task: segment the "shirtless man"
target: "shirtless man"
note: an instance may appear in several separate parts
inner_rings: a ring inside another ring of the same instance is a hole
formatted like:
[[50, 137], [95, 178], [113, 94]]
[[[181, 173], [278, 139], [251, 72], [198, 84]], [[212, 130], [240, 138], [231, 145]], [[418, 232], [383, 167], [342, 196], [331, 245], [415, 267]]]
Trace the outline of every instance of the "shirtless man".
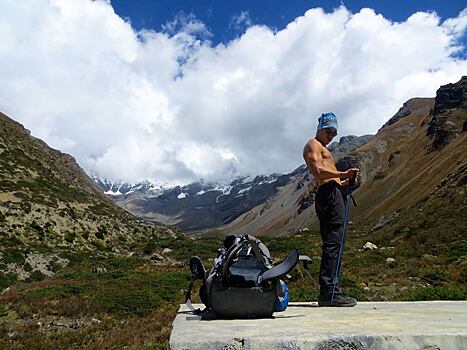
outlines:
[[308, 168], [315, 178], [318, 188], [315, 200], [315, 207], [320, 223], [320, 231], [323, 242], [322, 249], [322, 256], [319, 277], [320, 291], [319, 306], [355, 306], [357, 302], [354, 298], [342, 296], [339, 286], [336, 286], [333, 300], [332, 301], [333, 280], [336, 270], [340, 244], [340, 240], [344, 224], [344, 202], [343, 187], [348, 186], [350, 178], [355, 178], [358, 172], [356, 167], [343, 172], [337, 170], [330, 152], [326, 147], [337, 134], [337, 117], [332, 113], [324, 113], [318, 118], [319, 122], [315, 138], [308, 141], [304, 148], [303, 155]]

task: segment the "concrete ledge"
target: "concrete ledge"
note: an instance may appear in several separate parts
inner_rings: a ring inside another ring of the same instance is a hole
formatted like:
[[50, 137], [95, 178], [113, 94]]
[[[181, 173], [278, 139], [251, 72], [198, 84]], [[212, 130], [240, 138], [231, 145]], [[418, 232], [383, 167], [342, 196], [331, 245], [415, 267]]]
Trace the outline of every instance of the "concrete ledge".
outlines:
[[170, 349], [175, 350], [188, 349], [192, 350], [223, 349], [312, 349], [316, 350], [335, 349], [405, 349], [467, 349], [467, 301], [436, 301], [432, 302], [360, 302], [355, 308], [319, 308], [316, 303], [292, 303], [285, 312], [274, 314], [274, 318], [268, 319], [233, 320], [202, 320], [200, 316], [183, 313], [189, 310], [182, 304], [173, 324], [173, 329], [170, 339]]

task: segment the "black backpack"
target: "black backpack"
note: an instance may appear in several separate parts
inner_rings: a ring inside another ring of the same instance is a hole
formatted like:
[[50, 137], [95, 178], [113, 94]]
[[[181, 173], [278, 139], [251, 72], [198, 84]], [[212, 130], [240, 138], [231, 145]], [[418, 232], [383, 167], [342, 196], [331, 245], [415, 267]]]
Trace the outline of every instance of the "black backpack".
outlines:
[[215, 265], [209, 272], [205, 270], [200, 259], [195, 256], [190, 259], [191, 280], [186, 299], [187, 306], [196, 313], [200, 313], [200, 310], [195, 310], [191, 305], [191, 290], [194, 280], [201, 279], [203, 283], [200, 289], [200, 297], [206, 308], [201, 312], [212, 311], [217, 317], [231, 318], [270, 317], [276, 311], [282, 311], [287, 306], [288, 298], [284, 301], [284, 294], [287, 290], [285, 284], [279, 279], [294, 268], [298, 261], [298, 252], [295, 248], [282, 262], [274, 266], [269, 250], [260, 240], [250, 235], [236, 236], [231, 235], [224, 240], [224, 247], [218, 250]]

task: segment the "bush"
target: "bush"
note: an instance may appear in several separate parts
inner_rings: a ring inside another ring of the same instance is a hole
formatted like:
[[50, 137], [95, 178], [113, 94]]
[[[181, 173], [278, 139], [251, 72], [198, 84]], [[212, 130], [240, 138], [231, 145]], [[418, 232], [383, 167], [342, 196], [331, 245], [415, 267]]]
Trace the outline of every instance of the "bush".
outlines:
[[443, 271], [438, 268], [436, 268], [430, 270], [423, 275], [424, 278], [431, 281], [448, 281], [449, 279], [449, 277], [446, 272]]
[[11, 273], [8, 274], [0, 273], [0, 291], [1, 291], [12, 285], [16, 282], [16, 275], [15, 275]]
[[467, 283], [467, 266], [462, 266], [459, 278], [459, 281], [462, 283]]
[[34, 270], [31, 274], [29, 278], [27, 280], [30, 282], [36, 281], [40, 281], [46, 278], [46, 276], [41, 272], [37, 270]]
[[66, 232], [64, 239], [66, 239], [64, 240], [71, 244], [72, 243], [73, 243], [76, 237], [76, 236], [75, 232], [71, 231], [67, 232]]
[[0, 305], [0, 317], [4, 317], [8, 315], [8, 310], [6, 306], [4, 305]]
[[99, 239], [103, 240], [104, 238], [108, 233], [107, 229], [104, 227], [98, 227], [98, 229], [96, 233], [95, 232], [95, 236]]
[[418, 287], [415, 289], [403, 293], [398, 297], [402, 300], [417, 301], [440, 300], [467, 300], [467, 294], [463, 291], [459, 289], [450, 287], [431, 286], [429, 287]]
[[23, 292], [23, 295], [31, 299], [46, 299], [63, 298], [67, 297], [71, 295], [76, 295], [86, 291], [91, 288], [90, 286], [83, 284], [74, 285], [68, 284], [61, 285], [41, 288], [34, 289]]
[[147, 242], [143, 249], [143, 253], [147, 255], [151, 254], [154, 250], [156, 248], [156, 244], [155, 240], [151, 239], [151, 240]]
[[461, 240], [463, 241], [458, 241], [453, 243], [449, 245], [448, 250], [448, 261], [451, 262], [458, 260], [459, 258], [463, 256], [467, 256], [467, 241], [465, 240]]
[[131, 290], [126, 290], [123, 288], [111, 287], [111, 288], [100, 291], [96, 294], [94, 300], [100, 308], [107, 312], [114, 312], [128, 314], [132, 313], [139, 315], [143, 315], [160, 306], [161, 302], [159, 297], [155, 294], [146, 290], [139, 290], [135, 289]]
[[6, 264], [11, 263], [15, 263], [19, 265], [21, 265], [25, 263], [25, 259], [24, 254], [22, 251], [16, 250], [8, 250], [4, 252], [3, 253], [3, 260]]
[[316, 290], [312, 290], [311, 288], [303, 287], [299, 287], [297, 288], [293, 288], [289, 289], [289, 298], [291, 302], [306, 302], [317, 301], [319, 298], [319, 292]]

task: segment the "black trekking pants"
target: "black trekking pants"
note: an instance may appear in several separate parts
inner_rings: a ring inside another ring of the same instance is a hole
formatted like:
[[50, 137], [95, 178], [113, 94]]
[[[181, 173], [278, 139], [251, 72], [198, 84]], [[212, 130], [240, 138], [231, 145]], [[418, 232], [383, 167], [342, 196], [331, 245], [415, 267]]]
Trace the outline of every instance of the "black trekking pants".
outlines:
[[[333, 286], [333, 281], [336, 271], [341, 240], [341, 235], [343, 230], [345, 210], [343, 189], [336, 181], [331, 181], [319, 187], [316, 195], [315, 204], [316, 212], [320, 222], [320, 230], [323, 243], [322, 248], [322, 254], [319, 277], [320, 293], [321, 297], [331, 297]], [[340, 294], [339, 286], [337, 286], [335, 293]]]

